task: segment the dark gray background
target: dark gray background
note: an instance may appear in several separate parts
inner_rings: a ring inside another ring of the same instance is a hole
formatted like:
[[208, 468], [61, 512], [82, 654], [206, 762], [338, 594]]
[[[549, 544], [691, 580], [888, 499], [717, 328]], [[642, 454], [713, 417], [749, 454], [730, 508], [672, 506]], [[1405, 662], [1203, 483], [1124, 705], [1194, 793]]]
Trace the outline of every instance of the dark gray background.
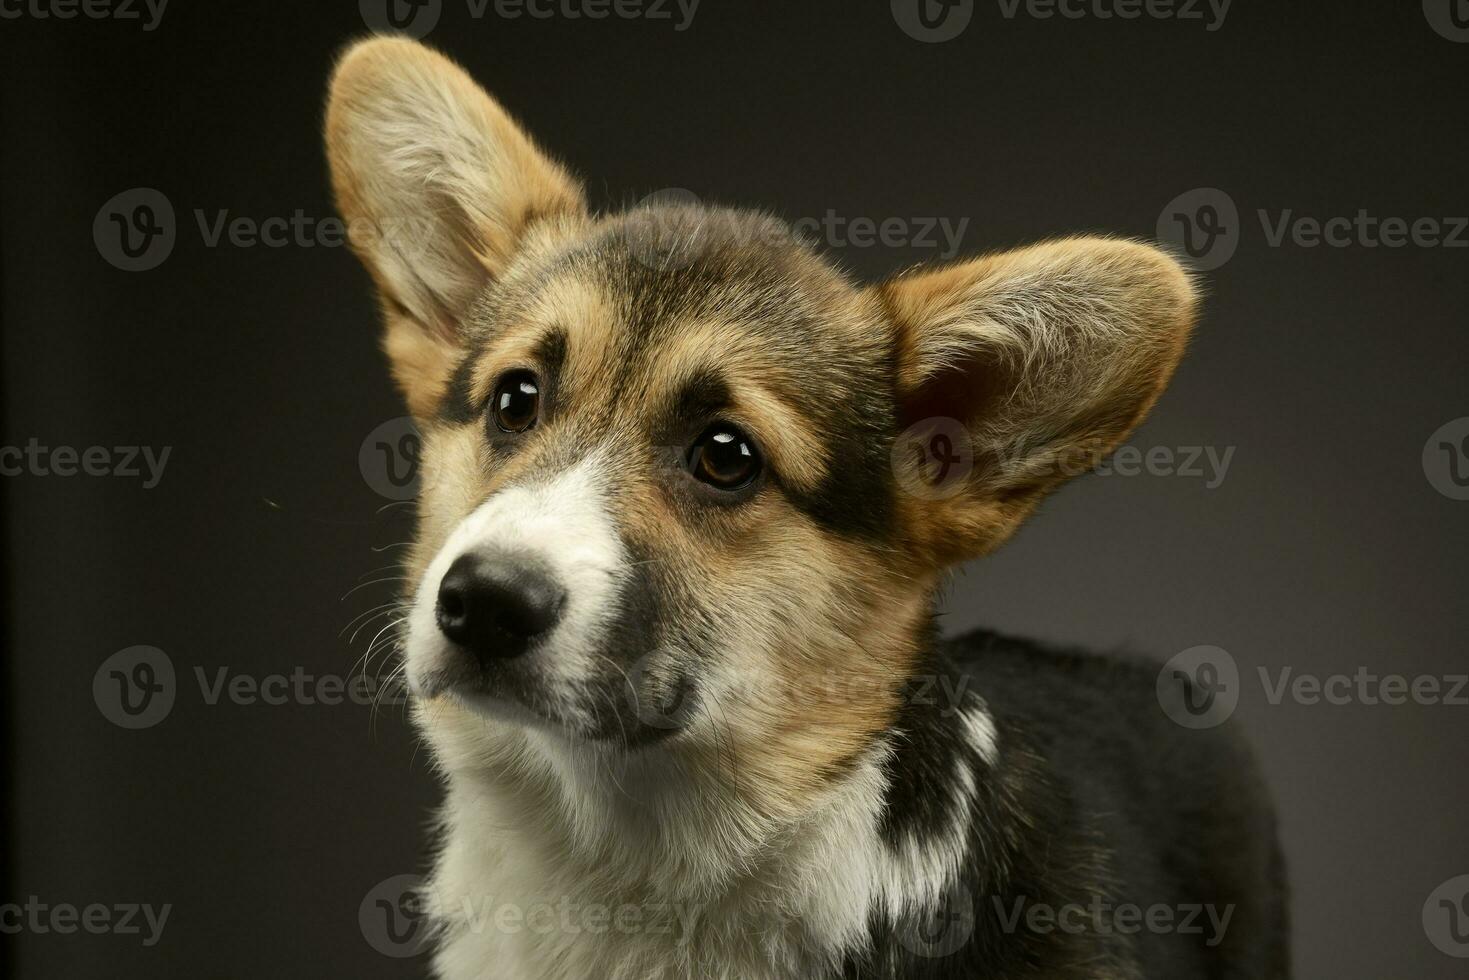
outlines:
[[[1439, 674], [1469, 671], [1464, 564], [1469, 505], [1436, 492], [1420, 461], [1429, 434], [1469, 412], [1466, 249], [1269, 246], [1255, 212], [1448, 218], [1467, 214], [1465, 108], [1469, 46], [1440, 37], [1417, 2], [1293, 3], [1236, 0], [1218, 31], [1199, 21], [1006, 18], [987, 0], [959, 38], [931, 45], [906, 36], [884, 3], [703, 1], [688, 31], [666, 21], [470, 18], [462, 0], [449, 0], [430, 40], [462, 61], [611, 207], [668, 186], [795, 216], [968, 217], [971, 252], [1083, 229], [1151, 237], [1166, 203], [1194, 187], [1222, 188], [1242, 213], [1236, 256], [1210, 276], [1207, 312], [1187, 361], [1135, 446], [1236, 449], [1222, 486], [1183, 476], [1088, 477], [1063, 492], [1001, 553], [962, 572], [947, 603], [949, 631], [979, 624], [1164, 658], [1199, 643], [1225, 647], [1244, 671], [1240, 708], [1277, 792], [1294, 890], [1299, 976], [1457, 978], [1465, 968], [1430, 945], [1419, 916], [1430, 891], [1469, 868], [1464, 751], [1469, 707], [1269, 705], [1254, 671]], [[117, 19], [1, 21], [4, 445], [168, 445], [174, 452], [157, 489], [121, 477], [6, 477], [7, 763], [4, 901], [173, 903], [162, 941], [146, 950], [134, 936], [30, 935], [0, 937], [11, 977], [418, 976], [423, 961], [385, 959], [363, 940], [357, 905], [377, 881], [421, 868], [435, 781], [399, 709], [314, 705], [206, 705], [192, 672], [347, 674], [366, 645], [337, 636], [343, 624], [391, 595], [387, 582], [338, 598], [387, 557], [369, 549], [406, 538], [409, 522], [363, 481], [357, 449], [374, 426], [401, 414], [380, 359], [367, 280], [345, 248], [206, 248], [192, 215], [331, 215], [319, 134], [323, 86], [335, 51], [364, 27], [355, 4], [173, 3], [153, 32]], [[179, 700], [161, 725], [127, 732], [106, 721], [92, 700], [92, 675], [111, 653], [139, 643], [166, 650], [179, 672]], [[108, 265], [92, 242], [93, 219], [109, 197], [136, 186], [161, 189], [178, 213], [178, 246], [158, 269], [132, 274]], [[838, 248], [859, 276], [878, 277], [933, 255], [924, 248]]]

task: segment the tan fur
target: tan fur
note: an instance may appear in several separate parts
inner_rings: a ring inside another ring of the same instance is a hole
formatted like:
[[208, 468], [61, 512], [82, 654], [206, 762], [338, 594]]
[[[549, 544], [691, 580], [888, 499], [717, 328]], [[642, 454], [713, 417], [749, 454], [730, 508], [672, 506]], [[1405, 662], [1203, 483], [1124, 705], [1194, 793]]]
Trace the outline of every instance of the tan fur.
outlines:
[[385, 345], [414, 414], [427, 415], [437, 401], [458, 344], [460, 320], [489, 280], [507, 266], [532, 224], [549, 216], [585, 214], [581, 187], [532, 143], [494, 100], [448, 58], [408, 39], [380, 37], [356, 44], [340, 59], [330, 85], [325, 125], [327, 150], [339, 210], [346, 217], [354, 247], [376, 282], [387, 320]]
[[1125, 240], [1076, 237], [899, 277], [875, 289], [898, 330], [900, 398], [915, 403], [947, 381], [963, 393], [940, 402], [967, 426], [973, 442], [975, 468], [964, 491], [937, 501], [910, 501], [909, 513], [921, 547], [939, 564], [981, 555], [1003, 542], [1049, 490], [1098, 463], [1141, 422], [1166, 385], [1181, 358], [1198, 309], [1196, 289], [1177, 262], [1153, 247]]
[[688, 323], [660, 353], [652, 386], [660, 390], [672, 390], [704, 369], [720, 369], [749, 382], [735, 393], [737, 406], [730, 420], [768, 437], [763, 440], [775, 463], [799, 488], [815, 487], [827, 472], [819, 443], [810, 425], [766, 378], [779, 385], [791, 367], [770, 356], [757, 339], [740, 329], [740, 325], [719, 319]]
[[[585, 466], [586, 494], [632, 560], [605, 570], [619, 597], [646, 575], [662, 606], [656, 632], [575, 654], [591, 665], [575, 690], [590, 704], [670, 688], [684, 674], [699, 679], [699, 716], [658, 744], [658, 755], [619, 751], [616, 732], [587, 732], [558, 717], [556, 733], [487, 717], [444, 693], [415, 707], [450, 783], [450, 812], [487, 816], [493, 841], [451, 832], [435, 883], [452, 893], [474, 889], [481, 874], [532, 894], [562, 891], [610, 901], [670, 897], [700, 909], [699, 943], [670, 959], [651, 947], [577, 947], [565, 936], [538, 952], [539, 972], [507, 968], [506, 977], [802, 977], [831, 967], [833, 951], [864, 926], [867, 907], [843, 908], [844, 888], [899, 905], [919, 894], [907, 885], [833, 879], [839, 831], [876, 837], [871, 799], [882, 790], [878, 759], [916, 669], [938, 581], [953, 564], [991, 550], [1009, 536], [1045, 494], [1117, 445], [1150, 409], [1178, 363], [1197, 307], [1193, 284], [1167, 255], [1137, 242], [1076, 238], [908, 274], [864, 290], [757, 214], [677, 209], [653, 214], [651, 250], [644, 216], [587, 216], [581, 188], [450, 60], [408, 40], [372, 39], [350, 49], [334, 74], [327, 116], [327, 146], [340, 208], [352, 224], [384, 225], [403, 212], [423, 219], [409, 238], [367, 237], [355, 243], [380, 292], [393, 373], [426, 434], [418, 537], [408, 565], [417, 605], [438, 586], [426, 573], [477, 511]], [[659, 429], [685, 383], [713, 374], [729, 389], [718, 419], [738, 423], [767, 459], [766, 481], [738, 504], [713, 503], [682, 464], [692, 437]], [[972, 473], [951, 493], [908, 493], [924, 475], [888, 454], [901, 427], [936, 415], [958, 419], [974, 445]], [[500, 439], [482, 410], [507, 370], [549, 371], [535, 360], [550, 334], [563, 335], [566, 349], [544, 422], [510, 442]], [[891, 500], [886, 527], [872, 528], [823, 508], [862, 479], [872, 498], [830, 504], [836, 510]], [[454, 975], [474, 975], [482, 949], [470, 939], [443, 954]], [[770, 948], [746, 942], [748, 922], [763, 928]], [[833, 921], [806, 922], [795, 910], [824, 909]]]

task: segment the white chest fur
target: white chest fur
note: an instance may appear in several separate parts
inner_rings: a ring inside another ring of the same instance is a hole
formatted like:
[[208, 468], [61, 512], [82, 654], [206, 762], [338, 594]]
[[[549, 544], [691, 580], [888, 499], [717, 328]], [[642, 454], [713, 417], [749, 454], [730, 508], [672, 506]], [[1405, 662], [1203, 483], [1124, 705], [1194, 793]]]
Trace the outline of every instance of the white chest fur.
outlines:
[[863, 945], [872, 913], [916, 908], [936, 896], [961, 860], [967, 814], [959, 815], [949, 839], [889, 845], [879, 831], [885, 785], [881, 764], [889, 749], [880, 745], [803, 818], [779, 823], [749, 809], [717, 774], [685, 772], [655, 751], [633, 765], [542, 732], [500, 732], [492, 754], [482, 732], [475, 737], [477, 762], [493, 756], [495, 765], [467, 774], [451, 764], [456, 750], [470, 747], [435, 740], [453, 775], [442, 816], [443, 847], [425, 899], [443, 933], [434, 964], [442, 980], [687, 980], [810, 980], [839, 975], [842, 955]]

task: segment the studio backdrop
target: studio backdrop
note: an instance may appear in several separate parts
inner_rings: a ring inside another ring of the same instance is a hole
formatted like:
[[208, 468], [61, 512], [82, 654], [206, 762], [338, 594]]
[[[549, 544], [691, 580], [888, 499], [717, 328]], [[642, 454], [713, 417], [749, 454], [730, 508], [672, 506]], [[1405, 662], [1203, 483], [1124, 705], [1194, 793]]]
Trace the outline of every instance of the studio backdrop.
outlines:
[[940, 623], [949, 634], [977, 626], [1175, 663], [1249, 733], [1279, 804], [1299, 977], [1460, 978], [1469, 954], [1467, 547], [1469, 540], [1469, 140], [1462, 101], [1469, 75], [1469, 14], [1462, 0], [1285, 3], [1260, 0], [962, 0], [958, 3], [706, 0], [442, 0], [306, 3], [0, 0], [0, 291], [3, 295], [4, 770], [0, 972], [16, 978], [424, 976], [427, 966], [404, 891], [425, 869], [437, 781], [409, 723], [382, 632], [412, 521], [418, 439], [388, 378], [371, 287], [333, 210], [321, 141], [324, 88], [335, 55], [370, 29], [408, 32], [456, 58], [586, 184], [599, 209], [657, 196], [757, 206], [791, 223], [860, 279], [1066, 233], [1095, 232], [1162, 240], [1205, 278], [1205, 313], [1176, 381], [1128, 444], [1047, 503], [1015, 540], [954, 578]]

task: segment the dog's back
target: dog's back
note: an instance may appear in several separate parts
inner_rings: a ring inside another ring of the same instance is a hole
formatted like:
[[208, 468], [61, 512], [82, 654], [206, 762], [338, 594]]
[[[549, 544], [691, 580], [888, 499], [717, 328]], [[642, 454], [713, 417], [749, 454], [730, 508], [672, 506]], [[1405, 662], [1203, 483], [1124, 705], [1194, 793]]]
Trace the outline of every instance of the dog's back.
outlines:
[[[980, 631], [943, 644], [936, 691], [978, 691], [994, 722], [995, 759], [987, 774], [997, 788], [973, 814], [971, 853], [985, 861], [965, 874], [965, 905], [939, 926], [975, 931], [951, 957], [916, 956], [900, 934], [890, 935], [885, 953], [897, 977], [1028, 976], [1030, 967], [1041, 967], [1047, 977], [1286, 978], [1289, 974], [1287, 890], [1272, 806], [1250, 749], [1230, 724], [1194, 730], [1175, 723], [1164, 710], [1157, 664], [1121, 657], [1091, 655]], [[905, 721], [910, 752], [918, 752], [933, 706], [911, 710]], [[849, 972], [853, 977], [880, 975], [881, 951]], [[1162, 683], [1188, 695], [1188, 681], [1167, 672]]]

